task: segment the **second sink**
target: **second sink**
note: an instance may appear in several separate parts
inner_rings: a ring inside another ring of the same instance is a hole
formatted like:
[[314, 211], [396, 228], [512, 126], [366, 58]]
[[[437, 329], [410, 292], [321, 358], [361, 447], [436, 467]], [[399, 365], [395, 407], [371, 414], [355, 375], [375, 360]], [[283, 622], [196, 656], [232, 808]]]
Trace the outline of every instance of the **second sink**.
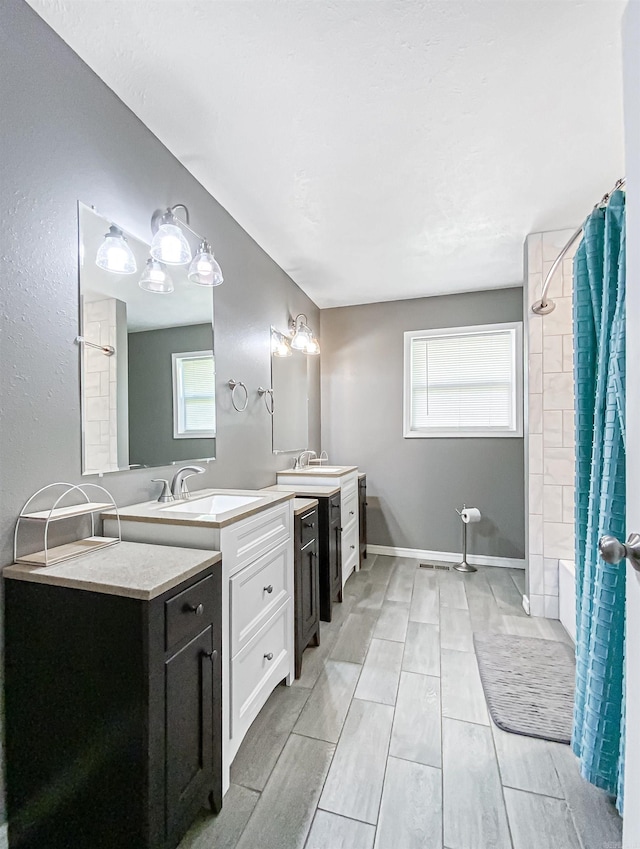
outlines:
[[201, 515], [216, 515], [243, 507], [261, 500], [259, 496], [256, 497], [226, 494], [216, 494], [199, 498], [191, 498], [190, 500], [180, 501], [167, 507], [163, 508], [164, 511], [171, 512], [191, 513]]

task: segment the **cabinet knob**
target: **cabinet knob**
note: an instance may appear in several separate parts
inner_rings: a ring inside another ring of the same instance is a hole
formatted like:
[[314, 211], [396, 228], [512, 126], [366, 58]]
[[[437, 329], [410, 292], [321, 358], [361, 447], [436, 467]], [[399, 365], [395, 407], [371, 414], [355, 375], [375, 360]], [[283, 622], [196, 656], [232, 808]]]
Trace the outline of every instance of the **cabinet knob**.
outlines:
[[353, 515], [351, 516], [355, 515], [354, 511], [350, 511], [350, 515]]
[[353, 543], [350, 547], [351, 549], [355, 549], [355, 545]]
[[264, 658], [269, 661], [271, 661], [272, 660], [274, 656], [272, 652], [270, 652], [264, 654]]
[[271, 594], [273, 591], [273, 585], [270, 584], [270, 585], [264, 587], [263, 590], [268, 593]]
[[217, 650], [207, 651], [206, 650], [202, 652], [204, 656], [211, 659], [213, 663], [214, 662], [216, 661], [218, 654]]
[[188, 610], [194, 613], [198, 616], [202, 616], [204, 612], [204, 606], [201, 602], [197, 605], [189, 605]]
[[343, 528], [342, 527], [338, 527], [338, 529], [336, 529], [340, 532], [344, 531], [343, 530]]
[[302, 525], [306, 528], [312, 528], [314, 527], [314, 523], [312, 522], [306, 522]]

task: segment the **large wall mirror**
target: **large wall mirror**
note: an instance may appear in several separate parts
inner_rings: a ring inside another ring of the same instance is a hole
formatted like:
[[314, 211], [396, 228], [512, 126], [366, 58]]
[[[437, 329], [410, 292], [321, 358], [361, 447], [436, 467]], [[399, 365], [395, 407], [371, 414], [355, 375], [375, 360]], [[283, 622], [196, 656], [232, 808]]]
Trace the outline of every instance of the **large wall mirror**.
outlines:
[[[273, 452], [278, 453], [301, 451], [308, 447], [308, 356], [300, 351], [290, 350], [288, 356], [279, 356], [272, 351], [271, 358], [271, 385], [273, 392], [272, 438]], [[277, 331], [272, 327], [271, 338]]]
[[93, 474], [215, 458], [216, 439], [213, 292], [210, 287], [197, 285], [187, 279], [187, 266], [162, 266], [150, 264], [149, 245], [127, 233], [83, 204], [79, 204], [80, 304], [81, 348], [82, 474]]

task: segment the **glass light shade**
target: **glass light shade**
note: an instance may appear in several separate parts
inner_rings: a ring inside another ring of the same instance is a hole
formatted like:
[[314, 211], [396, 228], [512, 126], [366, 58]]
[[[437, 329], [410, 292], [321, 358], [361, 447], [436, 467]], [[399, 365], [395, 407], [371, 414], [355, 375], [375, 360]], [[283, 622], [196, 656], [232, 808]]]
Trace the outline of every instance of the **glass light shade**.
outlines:
[[272, 335], [272, 352], [274, 356], [281, 357], [289, 357], [293, 355], [289, 344], [285, 336], [275, 331]]
[[187, 240], [177, 223], [177, 219], [171, 214], [166, 214], [163, 218], [162, 223], [153, 237], [150, 248], [151, 257], [161, 262], [170, 265], [183, 265], [190, 262], [192, 257], [191, 249]]
[[215, 286], [220, 285], [224, 280], [221, 269], [215, 258], [210, 246], [205, 240], [200, 245], [198, 252], [191, 263], [188, 273], [188, 279], [192, 282], [204, 286]]
[[305, 349], [305, 353], [309, 355], [320, 355], [320, 348], [317, 338], [313, 337]]
[[312, 340], [311, 330], [301, 321], [292, 338], [290, 344], [293, 349], [301, 351], [305, 351], [311, 342]]
[[171, 294], [174, 290], [173, 283], [169, 274], [160, 262], [152, 258], [147, 260], [145, 270], [138, 284], [140, 288], [151, 293], [162, 294]]
[[109, 233], [105, 234], [104, 240], [97, 252], [96, 261], [97, 266], [111, 272], [121, 274], [132, 274], [136, 272], [137, 268], [135, 257], [122, 231], [114, 225], [111, 225]]

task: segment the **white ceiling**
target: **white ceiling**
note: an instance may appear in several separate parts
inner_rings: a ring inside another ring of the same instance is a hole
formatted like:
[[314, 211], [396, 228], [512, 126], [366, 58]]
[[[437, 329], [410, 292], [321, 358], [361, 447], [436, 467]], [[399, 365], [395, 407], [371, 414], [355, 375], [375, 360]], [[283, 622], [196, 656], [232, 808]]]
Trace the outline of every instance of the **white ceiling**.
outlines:
[[[28, 0], [42, 16], [144, 122], [257, 241], [321, 307], [508, 286], [522, 280], [522, 243], [527, 233], [576, 225], [623, 172], [622, 93], [619, 28], [624, 3], [617, 0], [183, 0]], [[210, 234], [222, 264], [225, 250]]]

